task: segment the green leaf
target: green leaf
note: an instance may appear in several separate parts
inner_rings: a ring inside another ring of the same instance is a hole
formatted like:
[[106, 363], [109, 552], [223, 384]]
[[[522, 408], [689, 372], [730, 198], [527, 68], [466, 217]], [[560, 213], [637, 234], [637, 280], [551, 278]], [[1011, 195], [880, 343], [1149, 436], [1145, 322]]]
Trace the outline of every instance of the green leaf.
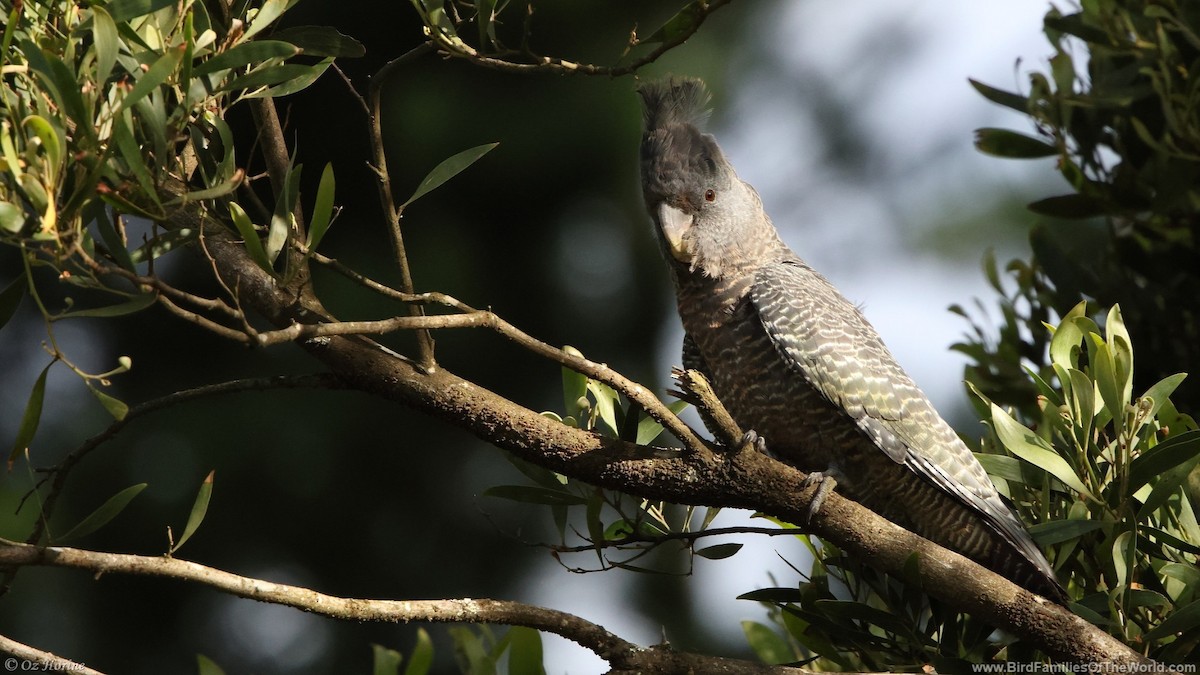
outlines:
[[542, 642], [540, 632], [531, 628], [520, 626], [510, 628], [506, 637], [509, 641], [508, 675], [544, 675]]
[[1169, 470], [1191, 461], [1200, 455], [1200, 430], [1190, 430], [1170, 437], [1133, 459], [1129, 465], [1128, 486], [1131, 494]]
[[796, 659], [787, 641], [770, 627], [754, 621], [742, 621], [741, 625], [748, 644], [760, 660], [767, 664], [775, 665], [789, 663]]
[[1158, 625], [1144, 635], [1143, 639], [1148, 642], [1177, 633], [1193, 630], [1200, 625], [1200, 599], [1190, 603], [1172, 613]]
[[1054, 330], [1049, 349], [1052, 364], [1059, 366], [1065, 371], [1072, 368], [1079, 369], [1078, 357], [1080, 350], [1080, 344], [1083, 338], [1083, 332], [1079, 325], [1074, 319], [1078, 317], [1082, 317], [1085, 310], [1085, 303], [1078, 303], [1068, 314]]
[[39, 140], [47, 159], [48, 169], [54, 172], [51, 176], [51, 181], [60, 169], [63, 158], [63, 149], [66, 143], [57, 130], [49, 121], [39, 115], [30, 115], [23, 120], [22, 124], [31, 128], [34, 134]]
[[639, 41], [639, 44], [664, 43], [670, 45], [680, 43], [693, 33], [698, 22], [703, 20], [707, 7], [707, 3], [700, 0], [694, 0], [674, 15], [648, 37]]
[[[318, 76], [324, 72], [324, 67], [318, 67], [326, 62], [322, 61], [317, 64], [301, 64], [291, 63], [262, 66], [244, 75], [237, 77], [216, 89], [219, 91], [248, 91], [280, 84], [295, 79], [310, 75], [315, 71]], [[313, 77], [309, 82], [317, 78]]]
[[248, 94], [245, 98], [284, 97], [303, 90], [319, 79], [333, 62], [333, 57], [327, 57], [319, 62], [307, 67], [307, 72], [274, 86]]
[[20, 453], [26, 450], [36, 433], [38, 427], [43, 406], [45, 386], [47, 374], [54, 361], [50, 362], [40, 373], [32, 389], [24, 411], [19, 429], [9, 454], [8, 463], [10, 470]]
[[23, 209], [10, 202], [0, 202], [0, 228], [14, 234], [19, 233], [24, 227], [27, 221], [27, 217]]
[[1010, 130], [991, 128], [981, 128], [976, 130], [975, 146], [983, 153], [1001, 157], [1023, 159], [1053, 156], [1058, 155], [1058, 149], [1042, 140], [1033, 138]]
[[466, 664], [471, 675], [491, 675], [496, 672], [495, 664], [479, 636], [468, 627], [455, 626], [446, 631], [451, 635], [456, 652]]
[[423, 628], [418, 628], [417, 641], [410, 656], [408, 664], [405, 669], [404, 675], [427, 675], [432, 667], [434, 655], [434, 649], [432, 641], [427, 631]]
[[0, 328], [7, 324], [19, 307], [26, 291], [26, 278], [23, 274], [15, 279], [0, 292]]
[[72, 311], [67, 311], [55, 316], [55, 320], [90, 317], [95, 318], [110, 318], [129, 314], [144, 310], [155, 303], [157, 299], [157, 293], [151, 292], [134, 296], [124, 302], [113, 305]]
[[1070, 540], [1104, 527], [1106, 523], [1094, 520], [1080, 520], [1068, 519], [1039, 523], [1029, 528], [1029, 533], [1039, 545], [1044, 547]]
[[275, 22], [280, 16], [294, 5], [299, 0], [266, 0], [248, 27], [242, 39], [249, 39]]
[[1024, 114], [1028, 113], [1028, 98], [1017, 94], [998, 89], [969, 78], [969, 82], [973, 88], [990, 101]]
[[1187, 377], [1187, 373], [1178, 373], [1164, 378], [1149, 388], [1142, 397], [1149, 399], [1153, 402], [1147, 416], [1150, 419], [1154, 419], [1164, 404], [1179, 385]]
[[[663, 428], [661, 424], [649, 416], [645, 416], [639, 422], [636, 436], [635, 443], [639, 445], [647, 445], [652, 443], [661, 435]], [[675, 401], [667, 405], [667, 408], [677, 415], [690, 405], [684, 401]]]
[[[588, 381], [587, 377], [563, 365], [561, 371], [564, 406], [567, 415], [581, 420], [584, 415], [584, 408], [590, 406], [586, 398]], [[577, 349], [568, 345], [563, 347], [563, 351], [568, 354], [583, 359], [583, 354]]]
[[290, 238], [295, 220], [294, 213], [299, 194], [299, 182], [301, 175], [302, 166], [289, 166], [284, 182], [283, 188], [278, 197], [268, 230], [268, 234], [264, 250], [268, 260], [273, 265]]
[[616, 391], [606, 384], [598, 381], [589, 379], [587, 383], [587, 389], [592, 395], [595, 401], [596, 414], [609, 428], [613, 434], [618, 433], [620, 428], [616, 413], [618, 406], [618, 395]]
[[[132, 111], [124, 108], [114, 119], [112, 133], [121, 157], [132, 172], [142, 190], [142, 194], [150, 199], [161, 210], [161, 205], [154, 179], [150, 174], [143, 156], [141, 147], [135, 136]], [[125, 248], [122, 244], [121, 249]]]
[[366, 50], [362, 43], [351, 37], [343, 34], [331, 26], [304, 25], [289, 27], [272, 32], [272, 39], [287, 42], [301, 49], [304, 54], [314, 56], [345, 58], [353, 58], [365, 56]]
[[147, 483], [140, 483], [124, 489], [114, 495], [65, 534], [53, 539], [59, 543], [85, 536], [101, 528], [121, 513], [131, 500], [147, 487]]
[[331, 162], [327, 163], [323, 171], [318, 188], [312, 215], [310, 220], [306, 247], [310, 253], [314, 252], [332, 223], [335, 191], [335, 176]]
[[108, 209], [100, 205], [94, 211], [94, 222], [102, 240], [109, 253], [119, 266], [131, 272], [136, 272], [136, 268], [128, 251], [110, 219]]
[[169, 76], [177, 70], [183, 55], [186, 45], [180, 45], [176, 47], [171, 47], [151, 65], [147, 71], [138, 78], [134, 86], [121, 101], [121, 109], [124, 110], [132, 107], [165, 82]]
[[194, 76], [201, 76], [223, 70], [228, 70], [242, 67], [251, 64], [261, 63], [274, 58], [289, 58], [299, 53], [298, 48], [290, 42], [279, 40], [262, 40], [241, 43], [203, 62], [194, 68], [193, 72]]
[[403, 658], [402, 654], [398, 651], [392, 650], [377, 644], [372, 644], [373, 664], [372, 675], [399, 675], [399, 671]]
[[1005, 448], [1020, 458], [1049, 473], [1091, 500], [1096, 501], [1095, 497], [1090, 493], [1067, 462], [1060, 456], [1042, 439], [1014, 419], [1005, 411], [993, 403], [991, 407], [992, 421], [998, 437]]
[[695, 555], [704, 558], [712, 560], [718, 560], [731, 557], [741, 550], [744, 545], [740, 543], [725, 543], [718, 544], [694, 551]]
[[410, 197], [397, 208], [403, 209], [421, 197], [440, 186], [451, 178], [467, 168], [498, 145], [498, 143], [490, 143], [471, 148], [458, 153], [443, 161], [434, 168], [421, 182], [411, 197]]
[[501, 485], [488, 488], [481, 495], [526, 503], [553, 505], [584, 505], [588, 503], [589, 499], [564, 491], [532, 486]]
[[122, 401], [112, 396], [105, 393], [88, 382], [87, 387], [114, 419], [120, 421], [124, 419], [128, 413], [129, 409], [128, 405]]
[[182, 534], [170, 549], [170, 553], [174, 553], [188, 541], [202, 523], [206, 515], [214, 483], [215, 470], [211, 470], [202, 482]]
[[1093, 197], [1077, 193], [1072, 193], [1040, 199], [1028, 204], [1027, 208], [1034, 213], [1054, 218], [1069, 219], [1085, 219], [1104, 215], [1108, 210], [1105, 203]]
[[[1159, 508], [1178, 492], [1181, 486], [1185, 485], [1191, 474], [1200, 464], [1200, 453], [1190, 453], [1190, 456], [1186, 456], [1177, 464], [1165, 470], [1154, 483], [1153, 488], [1138, 511], [1139, 516], [1147, 516]], [[1194, 431], [1188, 433], [1198, 433]]]
[[1126, 531], [1120, 533], [1115, 539], [1112, 546], [1112, 561], [1115, 569], [1114, 590], [1125, 588], [1129, 580], [1129, 568], [1134, 552], [1134, 532]]
[[121, 43], [116, 24], [111, 14], [103, 7], [94, 3], [91, 7], [93, 22], [92, 31], [96, 56], [96, 82], [101, 86], [107, 81], [114, 67]]
[[231, 202], [229, 206], [231, 217], [239, 233], [243, 239], [248, 253], [252, 260], [271, 275], [275, 275], [272, 265], [266, 254], [255, 228], [245, 211], [237, 203]]
[[176, 4], [176, 0], [112, 0], [105, 6], [115, 22], [122, 22], [145, 15]]
[[161, 233], [130, 253], [130, 258], [135, 263], [140, 263], [149, 260], [156, 260], [175, 249], [186, 245], [198, 239], [199, 235], [199, 228], [183, 228], [176, 230], [171, 230]]
[[197, 659], [198, 675], [225, 675], [224, 671], [213, 661], [204, 655], [196, 654]]
[[794, 603], [802, 602], [806, 599], [801, 589], [793, 587], [773, 587], [754, 590], [738, 595], [736, 599], [779, 604]]

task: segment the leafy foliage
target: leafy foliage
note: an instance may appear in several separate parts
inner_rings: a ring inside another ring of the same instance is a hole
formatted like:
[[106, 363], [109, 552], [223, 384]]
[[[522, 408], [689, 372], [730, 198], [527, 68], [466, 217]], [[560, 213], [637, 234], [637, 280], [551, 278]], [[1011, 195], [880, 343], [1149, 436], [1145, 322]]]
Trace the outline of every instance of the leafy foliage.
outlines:
[[[1200, 65], [1200, 9], [1193, 3], [1089, 0], [1068, 14], [1054, 8], [1045, 16], [1045, 32], [1054, 51], [1048, 72], [1031, 72], [1027, 93], [1008, 92], [974, 81], [975, 87], [989, 100], [1030, 116], [1037, 139], [1010, 131], [980, 130], [979, 149], [1013, 159], [1053, 155], [1071, 191], [1038, 200], [1029, 206], [1035, 213], [1061, 220], [1039, 224], [1032, 232], [1033, 259], [1013, 270], [1018, 285], [1016, 296], [1006, 296], [1000, 303], [1010, 309], [1018, 298], [1028, 304], [1024, 322], [1006, 312], [1004, 330], [1022, 329], [1021, 340], [1007, 335], [993, 345], [978, 335], [965, 347], [978, 364], [972, 375], [998, 376], [1002, 381], [977, 380], [980, 387], [998, 401], [1013, 383], [1021, 358], [1044, 365], [1042, 351], [1025, 328], [1032, 321], [1045, 321], [1048, 311], [1062, 317], [1082, 299], [1096, 300], [1096, 308], [1121, 304], [1129, 331], [1143, 348], [1138, 385], [1143, 388], [1175, 371], [1196, 372], [1200, 359], [1200, 254], [1196, 245], [1200, 216], [1200, 125], [1196, 124], [1196, 79], [1190, 76]], [[1186, 382], [1175, 397], [1182, 407], [1193, 410], [1200, 402], [1200, 382]]]
[[[675, 550], [687, 553], [689, 564], [683, 573], [690, 573], [691, 554], [716, 561], [735, 555], [742, 545], [737, 543], [726, 543], [696, 548], [720, 509], [706, 509], [701, 517], [696, 507], [680, 507], [663, 502], [638, 498], [587, 484], [510, 457], [510, 462], [536, 485], [501, 485], [488, 489], [483, 495], [549, 506], [561, 544], [550, 546], [554, 554], [594, 551], [599, 561], [599, 568], [571, 567], [576, 572], [605, 570], [616, 567], [645, 572], [671, 572], [660, 565], [642, 566], [633, 564], [666, 544], [674, 544]], [[663, 427], [606, 384], [563, 367], [563, 393], [566, 416], [548, 410], [544, 415], [573, 427], [596, 431], [607, 436], [645, 445], [652, 444], [662, 433]], [[667, 406], [677, 414], [687, 406], [681, 400]], [[569, 345], [565, 350], [577, 356], [582, 355]]]

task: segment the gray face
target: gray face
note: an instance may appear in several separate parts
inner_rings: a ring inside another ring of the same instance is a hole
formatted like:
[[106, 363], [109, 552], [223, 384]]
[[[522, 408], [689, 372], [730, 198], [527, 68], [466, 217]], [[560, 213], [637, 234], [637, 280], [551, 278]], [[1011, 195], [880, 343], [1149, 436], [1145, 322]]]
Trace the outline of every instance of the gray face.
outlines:
[[713, 137], [700, 131], [697, 125], [703, 120], [707, 94], [699, 80], [672, 80], [648, 84], [639, 90], [644, 104], [644, 133], [641, 146], [641, 162], [644, 197], [665, 252], [689, 272], [719, 278], [739, 268], [752, 252], [746, 248], [757, 241], [760, 254], [762, 242], [778, 242], [772, 225], [762, 210], [761, 202], [752, 187], [740, 180]]

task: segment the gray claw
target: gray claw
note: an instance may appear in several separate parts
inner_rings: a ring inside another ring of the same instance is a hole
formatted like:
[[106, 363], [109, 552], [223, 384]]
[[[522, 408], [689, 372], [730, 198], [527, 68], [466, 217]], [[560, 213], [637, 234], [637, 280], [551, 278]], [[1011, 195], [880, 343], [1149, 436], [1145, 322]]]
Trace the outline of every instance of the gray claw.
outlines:
[[759, 453], [763, 454], [767, 454], [767, 448], [765, 439], [759, 435], [753, 430], [748, 430], [743, 435], [738, 448], [743, 451], [747, 449], [752, 448]]
[[823, 472], [810, 472], [801, 484], [801, 490], [806, 490], [814, 485], [818, 486], [813, 496], [806, 514], [806, 524], [811, 522], [812, 518], [818, 513], [825, 500], [837, 485], [837, 481], [833, 476]]

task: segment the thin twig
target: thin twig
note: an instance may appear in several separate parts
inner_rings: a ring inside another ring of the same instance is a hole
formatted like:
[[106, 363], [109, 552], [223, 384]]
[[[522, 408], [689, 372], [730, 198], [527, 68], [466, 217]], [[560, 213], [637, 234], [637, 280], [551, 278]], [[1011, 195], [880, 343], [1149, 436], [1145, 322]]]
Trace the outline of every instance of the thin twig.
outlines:
[[[103, 674], [82, 664], [30, 646], [16, 641], [6, 636], [0, 635], [0, 653], [8, 654], [15, 658], [4, 660], [4, 670], [11, 672], [29, 672], [33, 671], [44, 672], [69, 673], [76, 675], [103, 675]], [[23, 663], [17, 660], [24, 659]]]
[[[370, 137], [374, 158], [374, 169], [378, 182], [377, 189], [388, 227], [394, 254], [400, 273], [402, 291], [413, 294], [415, 288], [407, 255], [400, 220], [402, 211], [395, 204], [387, 163], [382, 130], [382, 108], [381, 99], [382, 85], [388, 75], [396, 69], [431, 52], [427, 45], [422, 45], [395, 59], [380, 69], [370, 81]], [[418, 354], [418, 364], [429, 373], [436, 367], [433, 337], [427, 330], [417, 332]], [[424, 314], [423, 308], [417, 305], [409, 305], [409, 311], [412, 316], [418, 317]]]
[[688, 450], [694, 453], [707, 453], [711, 452], [700, 438], [659, 400], [644, 387], [620, 374], [606, 365], [575, 356], [530, 336], [490, 311], [475, 311], [463, 314], [420, 316], [405, 316], [373, 321], [355, 321], [309, 324], [296, 323], [286, 329], [257, 333], [256, 342], [261, 347], [291, 341], [345, 335], [384, 334], [401, 330], [425, 330], [463, 328], [489, 328], [536, 354], [557, 362], [588, 377], [608, 384], [642, 407], [648, 414], [681, 441]]
[[618, 66], [608, 66], [574, 62], [565, 59], [529, 54], [532, 62], [517, 62], [482, 54], [474, 48], [458, 39], [452, 39], [435, 28], [430, 29], [430, 43], [444, 55], [463, 59], [480, 66], [512, 73], [547, 72], [596, 76], [617, 77], [634, 73], [643, 67], [656, 61], [666, 53], [685, 42], [696, 33], [709, 16], [733, 0], [713, 0], [709, 2], [692, 4], [699, 12], [687, 30], [662, 42], [654, 50], [624, 65]]
[[658, 544], [670, 541], [683, 541], [692, 543], [704, 537], [743, 534], [761, 534], [769, 536], [791, 536], [808, 534], [808, 531], [797, 528], [784, 528], [750, 527], [737, 527], [714, 528], [691, 532], [671, 532], [650, 536], [633, 532], [625, 536], [577, 546], [551, 545], [545, 546], [556, 553], [572, 553], [594, 551], [598, 548], [618, 548], [635, 544]]

